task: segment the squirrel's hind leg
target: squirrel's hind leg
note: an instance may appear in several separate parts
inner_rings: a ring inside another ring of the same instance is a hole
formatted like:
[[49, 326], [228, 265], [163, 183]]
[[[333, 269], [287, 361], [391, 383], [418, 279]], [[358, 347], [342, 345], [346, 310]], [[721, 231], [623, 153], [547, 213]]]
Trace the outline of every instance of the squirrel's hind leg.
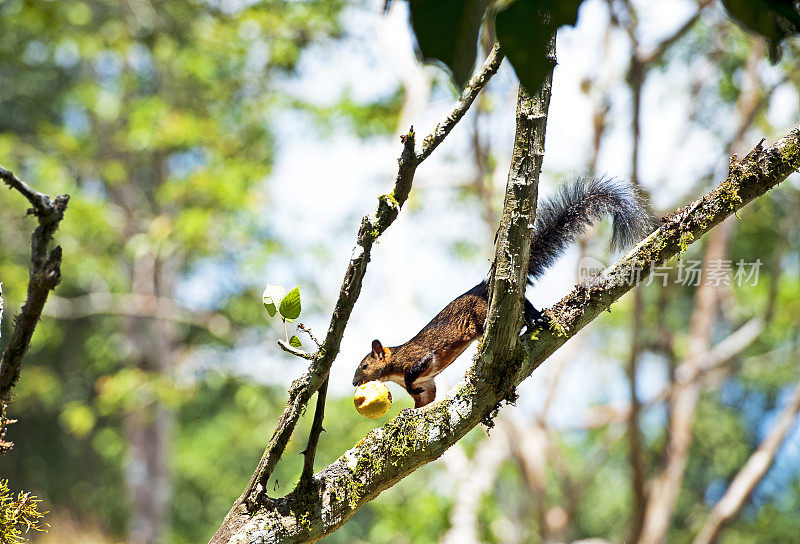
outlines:
[[413, 384], [425, 371], [429, 369], [434, 360], [435, 356], [433, 352], [429, 352], [417, 362], [407, 367], [404, 373], [404, 382], [407, 390], [411, 396], [425, 392], [423, 388], [415, 388]]
[[436, 394], [436, 386], [434, 380], [432, 379], [421, 383], [419, 389], [421, 393], [411, 395], [415, 403], [415, 408], [420, 408], [434, 401]]

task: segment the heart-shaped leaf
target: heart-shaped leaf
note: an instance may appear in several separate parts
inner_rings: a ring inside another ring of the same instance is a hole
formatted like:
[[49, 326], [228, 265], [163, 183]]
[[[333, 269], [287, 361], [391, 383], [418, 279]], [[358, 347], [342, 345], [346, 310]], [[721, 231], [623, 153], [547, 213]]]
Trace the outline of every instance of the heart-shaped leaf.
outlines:
[[538, 91], [546, 75], [552, 71], [555, 65], [554, 59], [548, 57], [547, 53], [550, 39], [561, 25], [574, 25], [577, 19], [578, 10], [583, 0], [518, 0], [496, 15], [495, 26], [498, 39], [515, 71], [522, 86], [531, 94]]
[[301, 310], [301, 304], [299, 287], [296, 287], [288, 293], [286, 295], [280, 302], [279, 311], [283, 318], [290, 322], [299, 317]]

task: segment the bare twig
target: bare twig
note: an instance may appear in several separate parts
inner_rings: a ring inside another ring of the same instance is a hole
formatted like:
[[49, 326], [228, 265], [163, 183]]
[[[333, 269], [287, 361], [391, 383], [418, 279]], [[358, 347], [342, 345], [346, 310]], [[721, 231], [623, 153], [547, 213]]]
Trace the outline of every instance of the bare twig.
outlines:
[[494, 44], [486, 59], [476, 74], [471, 79], [461, 94], [445, 121], [438, 124], [430, 135], [424, 139], [421, 152], [416, 156], [420, 162], [429, 156], [467, 112], [475, 99], [491, 78], [497, 71], [505, 55], [500, 48], [499, 44]]
[[773, 426], [755, 451], [736, 475], [725, 493], [712, 510], [708, 518], [692, 544], [712, 544], [717, 538], [725, 525], [733, 519], [740, 511], [756, 486], [763, 478], [772, 464], [779, 448], [787, 436], [793, 425], [800, 410], [800, 383], [795, 389], [789, 401]]
[[321, 346], [320, 342], [316, 339], [311, 330], [302, 323], [298, 323], [297, 326], [298, 329], [306, 333], [312, 341], [316, 344], [319, 349]]
[[309, 485], [312, 477], [315, 457], [319, 436], [324, 429], [322, 425], [324, 417], [325, 405], [329, 378], [326, 378], [318, 390], [314, 417], [306, 448], [303, 452], [304, 458], [304, 464], [298, 484], [298, 488]]
[[60, 219], [60, 212], [55, 204], [48, 195], [35, 190], [4, 167], [0, 166], [0, 178], [11, 188], [15, 189], [19, 192], [30, 202], [33, 207], [28, 213], [34, 215], [48, 222], [56, 219]]
[[309, 353], [303, 350], [301, 350], [292, 346], [284, 340], [280, 339], [277, 342], [278, 345], [282, 350], [295, 356], [309, 360], [316, 360], [316, 354]]
[[49, 293], [57, 286], [61, 278], [60, 268], [62, 253], [61, 247], [57, 246], [51, 250], [49, 248], [53, 235], [61, 220], [69, 198], [68, 195], [59, 195], [52, 201], [48, 196], [34, 190], [5, 168], [0, 167], [0, 176], [6, 184], [20, 192], [34, 206], [28, 212], [36, 216], [39, 224], [32, 236], [28, 286], [26, 301], [16, 318], [13, 331], [7, 344], [0, 355], [0, 400], [8, 400], [12, 388], [19, 377], [21, 360], [30, 345], [30, 341]]

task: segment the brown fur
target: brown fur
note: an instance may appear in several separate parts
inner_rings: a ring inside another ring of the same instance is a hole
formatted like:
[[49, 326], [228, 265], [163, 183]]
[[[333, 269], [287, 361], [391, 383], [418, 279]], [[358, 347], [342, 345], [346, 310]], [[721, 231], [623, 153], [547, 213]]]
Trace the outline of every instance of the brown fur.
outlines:
[[[415, 400], [415, 407], [421, 407], [435, 400], [436, 389], [433, 378], [453, 362], [471, 343], [482, 335], [487, 312], [488, 289], [485, 283], [481, 283], [471, 289], [451, 302], [408, 342], [394, 347], [385, 347], [377, 340], [373, 341], [373, 349], [360, 363], [355, 373], [353, 384], [357, 386], [373, 380], [392, 381], [404, 387]], [[413, 382], [414, 388], [422, 388], [422, 392], [414, 393], [406, 388], [405, 377], [407, 371], [429, 354], [433, 353], [433, 361]]]
[[[353, 384], [357, 386], [370, 380], [393, 381], [403, 386], [414, 399], [416, 407], [424, 406], [435, 399], [435, 385], [432, 379], [463, 352], [470, 343], [482, 335], [487, 313], [488, 287], [486, 282], [481, 282], [449, 304], [411, 340], [399, 346], [386, 348], [377, 340], [373, 341], [373, 350], [361, 362], [355, 373]], [[528, 271], [529, 281], [540, 276], [592, 222], [605, 215], [613, 217], [612, 246], [624, 246], [652, 231], [653, 222], [646, 204], [632, 184], [612, 179], [602, 178], [576, 181], [563, 187], [557, 195], [539, 205], [533, 230]], [[546, 323], [547, 319], [526, 300], [524, 310], [525, 323], [528, 329]]]

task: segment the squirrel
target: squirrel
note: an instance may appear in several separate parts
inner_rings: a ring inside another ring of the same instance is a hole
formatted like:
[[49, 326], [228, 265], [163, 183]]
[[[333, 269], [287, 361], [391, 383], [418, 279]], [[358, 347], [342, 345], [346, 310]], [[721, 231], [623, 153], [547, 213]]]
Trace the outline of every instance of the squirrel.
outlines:
[[[353, 385], [357, 386], [373, 380], [392, 381], [404, 387], [414, 400], [416, 409], [435, 400], [436, 388], [433, 378], [448, 366], [475, 340], [483, 335], [488, 308], [488, 282], [484, 280], [451, 302], [410, 340], [396, 347], [384, 347], [378, 339], [373, 340], [370, 353], [365, 356], [355, 371]], [[632, 183], [610, 178], [580, 179], [562, 187], [558, 193], [538, 206], [533, 229], [527, 282], [531, 284], [551, 266], [589, 225], [607, 215], [613, 218], [611, 249], [615, 250], [631, 244], [648, 233], [654, 222], [648, 206]], [[526, 299], [524, 307], [524, 317], [527, 330], [547, 323], [548, 319]]]

